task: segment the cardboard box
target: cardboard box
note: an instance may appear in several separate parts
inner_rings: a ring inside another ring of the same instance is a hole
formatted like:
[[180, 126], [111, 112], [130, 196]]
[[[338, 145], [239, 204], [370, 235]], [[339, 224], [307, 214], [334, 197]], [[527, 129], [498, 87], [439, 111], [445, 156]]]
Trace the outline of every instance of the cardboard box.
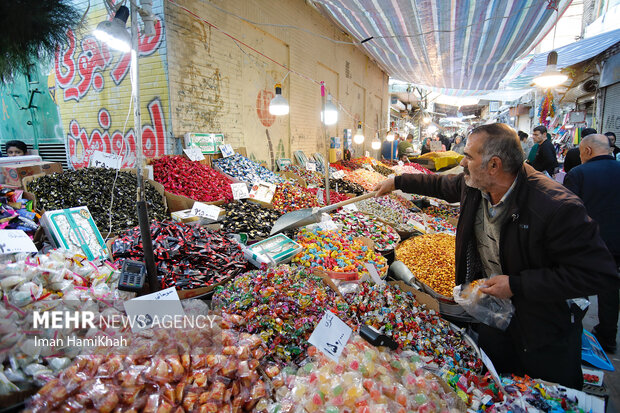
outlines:
[[[190, 198], [180, 195], [173, 194], [167, 191], [164, 191], [166, 202], [170, 213], [185, 210], [192, 209], [193, 205], [196, 201]], [[222, 205], [226, 203], [223, 199], [222, 201], [206, 202], [202, 202], [205, 204], [218, 205]]]
[[5, 178], [5, 183], [8, 185], [22, 187], [22, 179], [25, 177], [43, 173], [43, 174], [62, 173], [62, 164], [53, 162], [31, 162], [33, 163], [15, 164], [10, 164], [2, 167], [2, 172]]

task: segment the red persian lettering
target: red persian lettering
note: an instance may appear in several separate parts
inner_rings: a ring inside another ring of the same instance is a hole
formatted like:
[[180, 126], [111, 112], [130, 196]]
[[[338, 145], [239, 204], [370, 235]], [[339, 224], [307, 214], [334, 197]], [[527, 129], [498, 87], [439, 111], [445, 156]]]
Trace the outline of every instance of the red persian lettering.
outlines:
[[55, 57], [55, 73], [56, 79], [60, 87], [64, 89], [72, 83], [75, 75], [75, 62], [73, 58], [76, 42], [74, 32], [68, 28], [67, 35], [69, 42], [68, 48], [64, 51], [59, 45]]

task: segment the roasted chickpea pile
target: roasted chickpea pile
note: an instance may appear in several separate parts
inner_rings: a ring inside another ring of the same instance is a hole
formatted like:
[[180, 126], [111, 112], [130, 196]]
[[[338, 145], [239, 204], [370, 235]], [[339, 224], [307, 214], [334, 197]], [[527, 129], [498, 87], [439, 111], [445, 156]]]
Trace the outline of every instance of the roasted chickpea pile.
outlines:
[[455, 237], [447, 234], [429, 234], [411, 238], [400, 245], [396, 250], [396, 259], [402, 261], [411, 271], [417, 279], [424, 283], [436, 292], [447, 297], [452, 297], [452, 292], [455, 285]]

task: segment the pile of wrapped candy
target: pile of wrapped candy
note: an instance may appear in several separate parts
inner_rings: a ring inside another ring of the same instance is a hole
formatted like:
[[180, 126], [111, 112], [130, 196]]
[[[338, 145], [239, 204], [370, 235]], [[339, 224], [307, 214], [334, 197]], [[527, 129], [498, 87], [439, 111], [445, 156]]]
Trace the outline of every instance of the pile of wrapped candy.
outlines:
[[418, 354], [425, 365], [457, 372], [480, 371], [482, 367], [482, 362], [473, 349], [467, 343], [460, 332], [454, 329], [433, 311], [427, 309], [416, 301], [412, 294], [401, 290], [396, 286], [372, 284], [368, 282], [363, 282], [356, 293], [345, 294], [345, 297], [361, 323], [372, 327], [396, 341], [401, 349], [414, 351]]
[[[83, 206], [87, 206], [99, 229], [103, 232], [109, 228], [111, 220], [111, 232], [115, 233], [132, 227], [138, 224], [136, 209], [136, 193], [137, 184], [136, 175], [130, 172], [118, 172], [118, 177], [116, 170], [104, 168], [84, 168], [71, 171], [66, 171], [61, 174], [44, 175], [33, 180], [28, 186], [28, 190], [36, 196], [38, 201], [37, 208], [48, 211]], [[145, 185], [145, 195], [150, 219], [161, 220], [165, 218], [166, 210], [161, 194], [147, 181]], [[109, 202], [113, 198], [112, 206]]]
[[420, 173], [425, 174], [433, 174], [435, 173], [421, 165], [416, 163], [407, 163], [403, 165], [397, 164], [391, 167], [396, 174], [396, 175], [407, 174], [416, 174]]
[[436, 292], [447, 297], [452, 297], [452, 293], [455, 286], [455, 237], [448, 234], [436, 233], [438, 234], [428, 234], [411, 238], [403, 242], [396, 250], [396, 259], [402, 261], [409, 269], [415, 277]]
[[368, 412], [397, 412], [416, 411], [420, 412], [445, 411], [452, 409], [462, 408], [454, 394], [444, 389], [439, 378], [422, 368], [423, 364], [414, 352], [406, 352], [399, 355], [371, 345], [358, 335], [354, 333], [343, 350], [339, 362], [334, 362], [314, 347], [308, 349], [309, 359], [294, 375], [285, 369], [274, 381], [277, 401], [268, 410], [288, 412], [300, 407], [307, 412], [317, 412], [334, 413], [345, 411]]
[[330, 179], [330, 188], [335, 191], [339, 193], [346, 193], [353, 194], [357, 196], [362, 195], [366, 190], [360, 185], [349, 181], [344, 179]]
[[342, 211], [332, 214], [332, 218], [335, 222], [343, 225], [342, 232], [350, 236], [357, 237], [365, 237], [370, 239], [374, 242], [376, 250], [381, 251], [386, 251], [393, 250], [400, 241], [400, 237], [396, 231], [391, 227], [366, 214], [359, 212], [355, 212], [348, 210], [342, 210]]
[[[57, 377], [49, 381], [29, 402], [27, 412], [45, 412], [68, 408], [74, 411], [85, 411], [94, 410], [102, 412], [124, 411], [165, 412], [179, 411], [222, 412], [264, 410], [268, 404], [269, 390], [258, 370], [266, 351], [259, 337], [219, 328], [218, 324], [201, 329], [190, 328], [145, 330], [131, 336], [126, 349], [100, 349], [104, 354], [95, 351], [94, 355], [81, 356]], [[277, 376], [279, 369], [272, 367], [265, 373]]]
[[353, 171], [345, 171], [345, 179], [352, 182], [360, 185], [367, 191], [372, 191], [376, 185], [386, 179], [384, 176], [377, 172], [361, 168]]
[[[155, 261], [162, 288], [176, 287], [178, 289], [190, 289], [211, 286], [243, 272], [246, 268], [247, 262], [238, 244], [225, 236], [223, 232], [210, 230], [204, 227], [187, 225], [170, 221], [151, 223], [151, 232]], [[139, 226], [127, 231], [114, 241], [111, 248], [111, 255], [120, 266], [125, 259], [142, 261], [144, 257]]]
[[414, 223], [420, 219], [418, 215], [405, 208], [401, 202], [390, 197], [382, 197], [380, 198], [371, 198], [355, 203], [359, 211], [373, 216], [387, 223], [398, 231], [411, 232], [415, 230]]
[[223, 232], [230, 233], [246, 233], [249, 239], [254, 240], [268, 237], [274, 222], [282, 215], [279, 211], [266, 208], [254, 202], [243, 200], [238, 200], [225, 205], [226, 215], [221, 223]]
[[253, 161], [237, 153], [231, 156], [214, 160], [213, 164], [216, 169], [218, 169], [226, 174], [246, 183], [253, 183], [263, 181], [265, 182], [278, 184], [284, 181], [281, 177], [268, 169]]
[[303, 188], [290, 183], [285, 183], [278, 185], [277, 189], [272, 200], [272, 204], [274, 208], [282, 213], [289, 212], [300, 209], [318, 207], [320, 206], [316, 193], [314, 193], [307, 188]]
[[326, 310], [330, 311], [352, 327], [357, 326], [346, 302], [319, 277], [302, 268], [284, 265], [274, 268], [252, 271], [236, 277], [232, 282], [216, 288], [213, 301], [222, 307], [225, 319], [232, 327], [241, 331], [259, 335], [267, 345], [269, 358], [284, 364], [292, 361], [298, 363], [304, 359], [309, 344], [307, 340]]
[[[204, 164], [198, 162], [194, 162], [182, 156], [166, 156], [152, 160], [150, 165], [153, 165], [154, 179], [158, 182], [164, 185], [165, 190], [171, 193], [185, 196], [199, 202], [210, 202], [222, 200], [231, 201], [233, 198], [230, 185], [232, 182], [228, 177]], [[207, 181], [210, 185], [204, 185]]]
[[340, 231], [329, 231], [318, 228], [310, 229], [306, 227], [297, 232], [296, 241], [305, 248], [293, 258], [293, 262], [308, 268], [322, 270], [338, 274], [355, 274], [355, 279], [364, 274], [369, 274], [365, 264], [374, 265], [380, 275], [385, 275], [387, 271], [387, 262], [385, 258], [375, 253], [373, 249], [357, 239]]
[[293, 173], [306, 181], [307, 186], [321, 187], [324, 186], [324, 177], [320, 174], [314, 171], [310, 171], [304, 168], [297, 165], [287, 165], [283, 170]]
[[34, 233], [39, 227], [38, 223], [40, 216], [34, 208], [34, 202], [24, 198], [24, 191], [8, 188], [0, 188], [0, 229], [16, 229], [25, 231], [32, 237]]
[[[319, 204], [323, 206], [327, 204], [326, 194], [323, 188], [307, 188], [307, 190], [315, 196], [319, 200]], [[337, 191], [330, 190], [330, 204], [333, 204], [349, 199], [349, 197], [343, 193], [335, 192]], [[322, 200], [319, 195], [320, 190], [322, 194]]]
[[[115, 265], [109, 262], [90, 262], [83, 255], [65, 250], [55, 250], [49, 253], [35, 256], [20, 254], [0, 264], [0, 294], [3, 298], [0, 303], [0, 352], [7, 363], [3, 372], [0, 364], [0, 395], [26, 388], [31, 381], [38, 385], [43, 385], [57, 373], [68, 366], [73, 358], [84, 350], [79, 346], [36, 345], [35, 339], [63, 339], [70, 335], [78, 336], [81, 330], [76, 329], [33, 329], [33, 311], [44, 311], [50, 309], [57, 311], [71, 311], [86, 310], [96, 315], [103, 313], [110, 314], [118, 312], [112, 304], [115, 300], [126, 299], [128, 295], [115, 289], [119, 275]], [[103, 332], [92, 330], [87, 335], [95, 337]], [[113, 331], [109, 330], [105, 334], [114, 335]]]

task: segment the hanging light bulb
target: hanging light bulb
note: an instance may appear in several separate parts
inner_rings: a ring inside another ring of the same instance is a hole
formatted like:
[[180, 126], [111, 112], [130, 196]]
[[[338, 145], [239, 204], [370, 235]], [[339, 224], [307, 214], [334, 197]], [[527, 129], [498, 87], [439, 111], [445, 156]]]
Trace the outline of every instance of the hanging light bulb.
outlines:
[[568, 78], [568, 76], [557, 69], [557, 62], [558, 56], [557, 52], [553, 51], [548, 54], [547, 61], [547, 65], [545, 71], [541, 74], [534, 78], [534, 83], [538, 86], [542, 88], [551, 88], [559, 85], [565, 82]]
[[438, 128], [434, 125], [430, 125], [429, 127], [428, 125], [427, 132], [428, 132], [432, 134], [435, 134], [433, 133], [437, 132]]
[[387, 134], [386, 139], [389, 143], [390, 142], [394, 141], [395, 137], [395, 136], [391, 129]]
[[289, 114], [289, 110], [290, 110], [288, 102], [282, 95], [281, 83], [275, 83], [275, 97], [270, 101], [269, 108], [269, 113], [276, 116], [281, 116]]
[[371, 146], [373, 150], [377, 150], [380, 149], [381, 145], [381, 143], [378, 137], [378, 134], [376, 134], [374, 139], [372, 142]]
[[120, 6], [115, 15], [114, 19], [111, 21], [104, 21], [99, 23], [93, 33], [97, 39], [107, 44], [111, 48], [126, 53], [130, 51], [131, 47], [131, 37], [125, 26], [129, 16], [129, 9], [125, 6]]
[[431, 122], [432, 118], [430, 116], [426, 115], [425, 115], [423, 119], [423, 122], [427, 124]]
[[354, 143], [357, 144], [361, 144], [363, 143], [365, 138], [363, 134], [362, 128], [362, 124], [363, 123], [359, 122], [358, 123], [357, 131], [353, 138]]
[[331, 94], [327, 94], [327, 101], [325, 105], [324, 111], [321, 112], [321, 121], [326, 125], [333, 125], [337, 123], [338, 119], [338, 110], [336, 106], [332, 102], [332, 98]]

